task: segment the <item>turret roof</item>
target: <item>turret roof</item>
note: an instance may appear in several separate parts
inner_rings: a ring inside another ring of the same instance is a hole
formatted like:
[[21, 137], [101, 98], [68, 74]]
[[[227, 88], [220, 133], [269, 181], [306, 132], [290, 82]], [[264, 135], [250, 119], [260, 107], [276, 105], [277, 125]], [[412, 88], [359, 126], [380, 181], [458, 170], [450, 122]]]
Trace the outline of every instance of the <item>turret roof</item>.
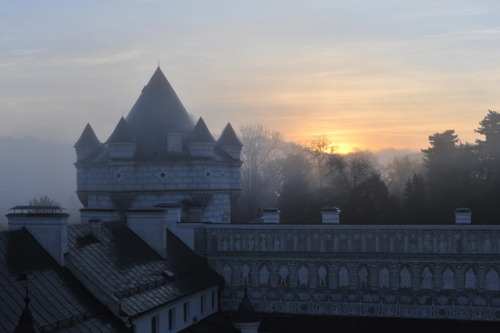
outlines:
[[233, 322], [245, 323], [258, 322], [259, 322], [259, 319], [248, 297], [247, 290], [245, 287], [245, 292], [238, 309], [233, 320]]
[[74, 146], [75, 148], [88, 147], [97, 147], [101, 145], [101, 144], [94, 132], [90, 124], [88, 123], [87, 123], [80, 137], [77, 141]]
[[230, 123], [228, 123], [224, 129], [218, 141], [219, 144], [229, 146], [243, 146], [242, 142], [240, 141]]
[[169, 129], [179, 130], [185, 139], [193, 129], [193, 123], [189, 115], [160, 68], [158, 67], [136, 102], [127, 116], [126, 120], [131, 130], [132, 134], [138, 142], [138, 154], [141, 159], [158, 159], [162, 153], [167, 151], [167, 147], [168, 133]]
[[190, 142], [204, 142], [215, 143], [215, 141], [204, 121], [203, 118], [200, 117], [196, 124], [187, 141]]
[[115, 128], [115, 129], [107, 141], [107, 143], [135, 143], [136, 141], [133, 136], [131, 132], [130, 128], [124, 118], [122, 117]]
[[26, 295], [24, 299], [25, 303], [25, 306], [23, 310], [19, 319], [19, 321], [14, 331], [14, 333], [36, 333], [34, 324], [35, 325], [32, 313], [30, 309], [29, 308], [29, 302], [30, 300], [28, 296], [28, 292], [26, 289]]

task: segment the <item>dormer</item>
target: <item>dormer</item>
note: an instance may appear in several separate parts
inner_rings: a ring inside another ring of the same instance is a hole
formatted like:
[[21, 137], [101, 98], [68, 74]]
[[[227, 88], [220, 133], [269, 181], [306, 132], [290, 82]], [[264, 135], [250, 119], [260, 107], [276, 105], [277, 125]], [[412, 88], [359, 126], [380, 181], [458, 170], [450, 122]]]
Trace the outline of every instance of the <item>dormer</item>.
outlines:
[[241, 153], [243, 145], [241, 141], [240, 141], [230, 123], [228, 123], [222, 133], [218, 141], [219, 147], [233, 158], [239, 161], [241, 157]]
[[77, 161], [79, 162], [84, 160], [88, 157], [93, 153], [102, 147], [101, 143], [98, 139], [89, 123], [87, 123], [80, 137], [77, 141], [74, 146], [77, 154]]
[[189, 152], [192, 157], [199, 158], [214, 158], [214, 148], [216, 144], [215, 140], [211, 134], [202, 118], [200, 117], [193, 130], [187, 140], [187, 144]]
[[167, 151], [170, 153], [181, 153], [182, 151], [182, 131], [177, 129], [168, 129], [167, 132]]
[[137, 142], [133, 137], [131, 133], [130, 129], [127, 123], [123, 117], [122, 117], [116, 127], [112, 134], [109, 138], [106, 143], [109, 147], [111, 160], [130, 160], [134, 157], [136, 150], [137, 146]]

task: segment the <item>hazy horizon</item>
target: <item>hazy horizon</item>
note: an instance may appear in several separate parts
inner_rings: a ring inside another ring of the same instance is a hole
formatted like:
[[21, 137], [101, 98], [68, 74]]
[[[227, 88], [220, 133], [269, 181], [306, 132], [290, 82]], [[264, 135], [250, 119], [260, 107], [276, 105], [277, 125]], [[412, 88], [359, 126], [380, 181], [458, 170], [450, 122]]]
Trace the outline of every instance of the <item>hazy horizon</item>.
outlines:
[[116, 1], [102, 2], [93, 0], [83, 3], [48, 1], [7, 2], [0, 4], [0, 21], [2, 49], [0, 56], [0, 107], [3, 117], [0, 127], [0, 136], [22, 137], [26, 135], [57, 143], [75, 143], [87, 122], [91, 124], [100, 140], [105, 142], [122, 115], [127, 115], [160, 61], [160, 66], [188, 111], [196, 117], [202, 116], [213, 133], [220, 133], [228, 121], [235, 127], [258, 123], [282, 132], [289, 141], [304, 142], [316, 135], [326, 135], [344, 152], [360, 149], [378, 150], [391, 147], [418, 151], [427, 146], [429, 134], [455, 129], [462, 141], [472, 142], [478, 137], [474, 131], [489, 109], [498, 109], [498, 87], [500, 83], [500, 59], [496, 56], [500, 46], [499, 3], [492, 1], [422, 1], [409, 3], [394, 0], [376, 1], [282, 1], [264, 2], [217, 1], [211, 2]]

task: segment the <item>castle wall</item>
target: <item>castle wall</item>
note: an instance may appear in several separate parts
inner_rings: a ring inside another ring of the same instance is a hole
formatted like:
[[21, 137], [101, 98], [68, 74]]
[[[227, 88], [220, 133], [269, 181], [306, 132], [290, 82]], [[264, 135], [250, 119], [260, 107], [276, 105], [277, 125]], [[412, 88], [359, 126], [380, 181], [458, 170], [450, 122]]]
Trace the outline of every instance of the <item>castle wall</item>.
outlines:
[[77, 185], [78, 191], [145, 191], [150, 190], [155, 191], [200, 190], [232, 190], [240, 188], [239, 177], [239, 166], [207, 164], [139, 164], [111, 164], [83, 166], [78, 168], [77, 177]]
[[77, 169], [77, 185], [79, 196], [84, 198], [84, 206], [88, 209], [137, 209], [151, 208], [158, 204], [167, 203], [180, 203], [185, 200], [192, 201], [202, 206], [203, 214], [201, 218], [203, 221], [218, 222], [229, 222], [230, 210], [230, 196], [233, 191], [238, 191], [240, 187], [239, 165], [220, 163], [199, 162], [187, 163], [133, 163], [129, 162], [119, 163], [110, 162], [110, 164], [92, 165], [79, 165]]
[[378, 226], [304, 225], [207, 225], [196, 230], [196, 248], [227, 281], [222, 296], [222, 310], [236, 310], [246, 284], [251, 302], [257, 311], [308, 314], [426, 318], [481, 320], [500, 320], [500, 258], [500, 226]]

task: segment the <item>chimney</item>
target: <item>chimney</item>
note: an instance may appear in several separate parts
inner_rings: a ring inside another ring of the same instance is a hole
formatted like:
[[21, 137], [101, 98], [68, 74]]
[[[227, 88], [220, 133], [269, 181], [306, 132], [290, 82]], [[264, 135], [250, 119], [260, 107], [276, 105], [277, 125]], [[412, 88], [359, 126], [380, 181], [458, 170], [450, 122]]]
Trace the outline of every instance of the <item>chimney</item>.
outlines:
[[154, 206], [160, 208], [165, 209], [167, 224], [167, 228], [172, 232], [180, 239], [189, 247], [194, 250], [195, 237], [194, 236], [194, 229], [192, 223], [187, 223], [181, 222], [181, 205], [173, 203], [161, 203]]
[[321, 211], [322, 217], [322, 223], [325, 224], [339, 224], [339, 216], [341, 211], [336, 207], [332, 206], [328, 207], [324, 207]]
[[280, 213], [279, 209], [270, 207], [263, 210], [262, 213], [263, 223], [279, 223], [280, 221]]
[[167, 212], [163, 209], [145, 209], [143, 210], [131, 210], [127, 211], [127, 225], [130, 229], [153, 249], [165, 259], [167, 252]]
[[67, 252], [67, 227], [69, 214], [62, 213], [62, 209], [58, 206], [17, 206], [12, 208], [13, 212], [6, 215], [8, 219], [9, 230], [16, 230], [26, 228], [42, 247], [56, 260], [59, 265], [64, 266], [64, 256]]
[[455, 223], [458, 224], [471, 224], [471, 216], [472, 212], [471, 209], [467, 208], [458, 208], [456, 209], [455, 210]]
[[102, 223], [100, 219], [92, 219], [88, 221], [89, 225], [89, 233], [94, 236], [97, 240], [100, 240], [101, 234], [101, 225]]

